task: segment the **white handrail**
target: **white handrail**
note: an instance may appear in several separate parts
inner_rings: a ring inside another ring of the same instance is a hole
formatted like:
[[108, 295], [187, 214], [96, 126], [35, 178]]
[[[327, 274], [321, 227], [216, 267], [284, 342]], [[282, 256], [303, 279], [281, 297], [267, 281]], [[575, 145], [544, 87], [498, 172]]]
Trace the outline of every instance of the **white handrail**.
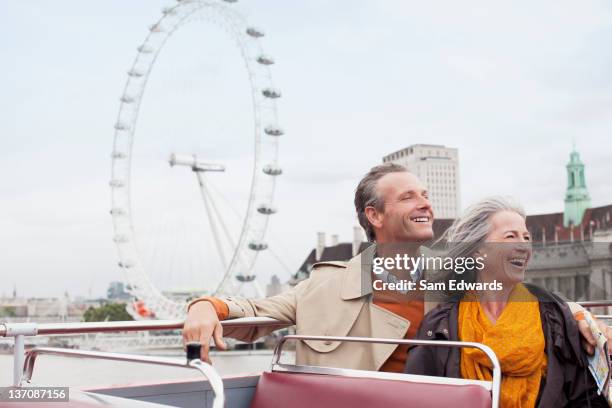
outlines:
[[[76, 334], [129, 331], [177, 330], [183, 328], [184, 320], [147, 320], [143, 321], [127, 321], [93, 322], [55, 323], [46, 323], [42, 324], [30, 323], [0, 323], [0, 337], [14, 337], [20, 334], [28, 336], [43, 335]], [[248, 317], [221, 321], [223, 328], [246, 327], [285, 327], [293, 324], [292, 323], [279, 321], [271, 318], [263, 317]]]
[[[456, 347], [463, 348], [465, 347], [476, 348], [484, 352], [492, 363], [493, 367], [493, 371], [491, 391], [492, 401], [492, 408], [498, 408], [500, 395], [501, 383], [501, 366], [493, 350], [484, 344], [472, 342], [448, 341], [419, 340], [358, 337], [317, 336], [298, 335], [289, 335], [283, 337], [279, 342], [275, 348], [271, 371], [275, 371], [276, 366], [282, 367], [282, 371], [290, 371], [289, 366], [279, 364], [282, 348], [286, 340], [306, 340], [325, 341], [356, 342], [386, 344], [409, 345], [422, 345], [438, 347]], [[317, 369], [318, 367], [294, 366], [292, 367], [301, 368]], [[336, 370], [341, 373], [342, 369]]]
[[586, 301], [576, 302], [580, 305], [586, 308], [597, 307], [605, 307], [609, 306], [612, 307], [612, 300], [596, 300], [592, 301]]
[[175, 359], [136, 355], [92, 351], [68, 349], [45, 347], [35, 347], [27, 352], [24, 364], [23, 373], [20, 379], [20, 385], [23, 381], [30, 382], [33, 374], [36, 358], [42, 354], [68, 357], [85, 358], [91, 358], [116, 361], [132, 362], [198, 369], [206, 378], [210, 384], [214, 394], [213, 408], [223, 408], [225, 399], [222, 379], [213, 367], [209, 364], [198, 359], [187, 361], [183, 361]]

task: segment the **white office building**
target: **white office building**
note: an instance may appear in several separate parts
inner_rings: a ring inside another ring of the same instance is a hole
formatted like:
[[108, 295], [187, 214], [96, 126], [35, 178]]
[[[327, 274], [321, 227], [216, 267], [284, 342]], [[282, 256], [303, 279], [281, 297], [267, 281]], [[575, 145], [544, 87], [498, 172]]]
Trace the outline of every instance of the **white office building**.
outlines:
[[459, 171], [458, 149], [446, 147], [442, 145], [415, 144], [383, 157], [383, 163], [396, 163], [404, 166], [410, 171], [419, 177], [427, 187], [434, 211], [435, 217], [439, 219], [446, 218], [456, 218], [460, 210], [460, 194]]

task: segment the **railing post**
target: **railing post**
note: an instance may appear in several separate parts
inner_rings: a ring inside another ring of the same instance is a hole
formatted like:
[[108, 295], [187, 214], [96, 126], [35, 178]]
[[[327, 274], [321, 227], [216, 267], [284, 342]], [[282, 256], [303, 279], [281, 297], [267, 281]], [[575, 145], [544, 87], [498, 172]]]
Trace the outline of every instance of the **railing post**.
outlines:
[[14, 337], [14, 356], [13, 379], [13, 386], [20, 386], [23, 370], [25, 354], [24, 335], [20, 334]]

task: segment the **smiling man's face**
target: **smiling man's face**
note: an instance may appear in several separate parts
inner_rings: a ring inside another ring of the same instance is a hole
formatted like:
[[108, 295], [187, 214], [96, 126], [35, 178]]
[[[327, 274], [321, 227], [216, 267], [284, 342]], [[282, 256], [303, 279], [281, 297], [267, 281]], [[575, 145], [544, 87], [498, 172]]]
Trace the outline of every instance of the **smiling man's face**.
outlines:
[[427, 191], [419, 179], [414, 175], [408, 172], [395, 172], [384, 175], [377, 181], [377, 191], [384, 204], [383, 211], [378, 211], [372, 208], [366, 212], [376, 232], [376, 242], [381, 243], [422, 242], [433, 239], [433, 213]]

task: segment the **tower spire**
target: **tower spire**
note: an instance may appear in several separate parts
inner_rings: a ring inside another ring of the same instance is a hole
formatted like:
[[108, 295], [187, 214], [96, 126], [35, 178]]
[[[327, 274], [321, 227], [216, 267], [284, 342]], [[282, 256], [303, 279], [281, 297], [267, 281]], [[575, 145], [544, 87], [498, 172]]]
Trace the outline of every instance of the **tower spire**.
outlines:
[[570, 161], [566, 164], [567, 178], [567, 187], [565, 197], [564, 226], [577, 225], [581, 224], [584, 213], [591, 206], [590, 198], [586, 184], [585, 173], [585, 167], [580, 158], [575, 146], [575, 141], [573, 141], [573, 149], [570, 155]]

